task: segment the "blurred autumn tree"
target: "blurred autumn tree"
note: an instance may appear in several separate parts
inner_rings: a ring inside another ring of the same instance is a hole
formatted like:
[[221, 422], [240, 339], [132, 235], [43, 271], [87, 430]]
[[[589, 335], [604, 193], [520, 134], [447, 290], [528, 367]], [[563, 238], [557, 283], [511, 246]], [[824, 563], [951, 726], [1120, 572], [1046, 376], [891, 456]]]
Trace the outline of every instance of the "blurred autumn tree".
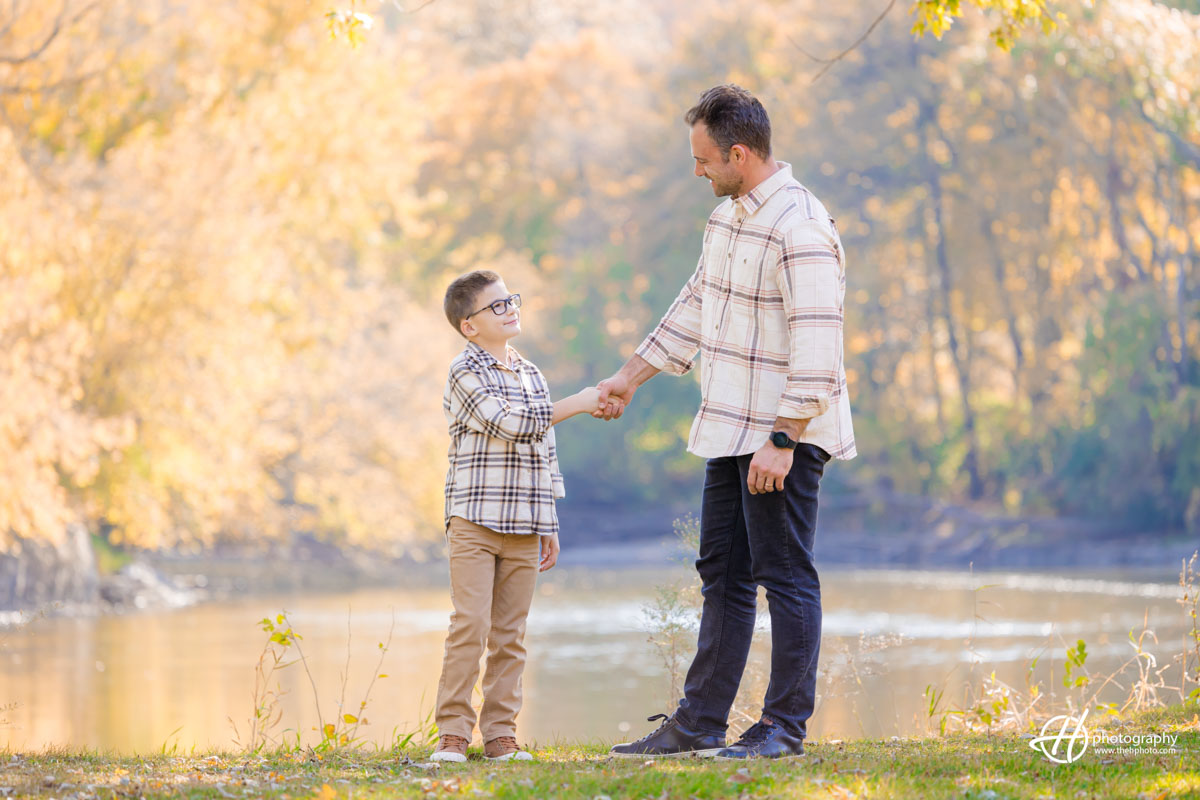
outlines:
[[[1086, 513], [1160, 526], [1200, 525], [1200, 340], [1195, 273], [1200, 224], [1200, 29], [1195, 4], [1115, 0], [1094, 3], [980, 2], [981, 15], [942, 0], [887, 16], [848, 53], [864, 24], [858, 10], [803, 0], [773, 3], [498, 0], [401, 5], [355, 3], [332, 18], [307, 0], [15, 2], [0, 17], [0, 543], [57, 538], [69, 520], [143, 547], [312, 533], [335, 541], [403, 545], [439, 530], [445, 439], [440, 403], [445, 364], [462, 343], [440, 316], [440, 293], [449, 277], [475, 267], [497, 268], [526, 297], [526, 334], [517, 345], [541, 363], [560, 396], [613, 370], [661, 315], [695, 264], [711, 194], [693, 179], [682, 113], [707, 85], [732, 80], [754, 89], [773, 114], [776, 153], [835, 210], [850, 254], [846, 353], [862, 457], [830, 478], [1037, 513]], [[560, 434], [570, 499], [610, 503], [661, 500], [696, 491], [700, 462], [682, 451], [696, 400], [695, 381], [660, 379], [649, 384], [619, 424], [572, 419]], [[915, 24], [944, 38], [913, 38]]]

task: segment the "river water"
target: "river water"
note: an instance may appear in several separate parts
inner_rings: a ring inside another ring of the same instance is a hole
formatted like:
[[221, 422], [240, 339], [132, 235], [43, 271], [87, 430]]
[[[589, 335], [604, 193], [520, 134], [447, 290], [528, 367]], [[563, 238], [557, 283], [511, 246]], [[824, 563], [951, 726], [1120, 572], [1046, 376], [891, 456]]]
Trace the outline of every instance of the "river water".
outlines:
[[[399, 735], [418, 728], [433, 708], [450, 605], [446, 590], [438, 586], [399, 586], [314, 595], [260, 596], [169, 611], [91, 618], [42, 618], [0, 631], [0, 745], [24, 752], [56, 744], [130, 753], [235, 747], [234, 723], [244, 739], [254, 707], [255, 667], [267, 638], [257, 621], [287, 610], [307, 660], [277, 671], [269, 687], [283, 693], [274, 733], [314, 743], [318, 724], [346, 711], [367, 718], [359, 733], [367, 741], [386, 747]], [[938, 572], [911, 570], [826, 571], [822, 574], [824, 614], [819, 703], [808, 733], [814, 739], [918, 734], [937, 724], [929, 717], [926, 686], [942, 691], [941, 709], [964, 706], [967, 686], [978, 688], [989, 674], [1023, 692], [1029, 676], [1061, 697], [1065, 647], [1085, 639], [1092, 678], [1111, 673], [1136, 654], [1129, 637], [1148, 626], [1158, 638], [1143, 638], [1167, 685], [1179, 685], [1179, 668], [1169, 666], [1186, 641], [1179, 587], [1171, 576]], [[543, 744], [571, 740], [621, 741], [651, 729], [644, 717], [671, 709], [671, 676], [660, 649], [648, 641], [657, 587], [686, 584], [690, 574], [684, 567], [614, 568], [559, 567], [542, 577], [528, 624], [524, 709], [518, 722], [522, 741]], [[765, 684], [770, 632], [764, 617], [744, 682], [746, 694], [731, 725], [742, 728]], [[1102, 699], [1121, 702], [1137, 673], [1132, 668], [1106, 689]], [[380, 670], [362, 714], [357, 710], [382, 655]], [[694, 645], [694, 634], [686, 631], [679, 640], [684, 650]]]

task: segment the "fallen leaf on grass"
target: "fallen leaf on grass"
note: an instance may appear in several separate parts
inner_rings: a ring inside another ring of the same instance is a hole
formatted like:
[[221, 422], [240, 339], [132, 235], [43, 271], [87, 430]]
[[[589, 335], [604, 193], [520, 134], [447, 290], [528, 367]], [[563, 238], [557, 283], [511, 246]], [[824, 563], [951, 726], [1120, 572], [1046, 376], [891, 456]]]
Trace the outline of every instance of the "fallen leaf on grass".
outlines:
[[727, 782], [742, 784], [748, 783], [753, 781], [753, 778], [745, 767], [739, 769], [727, 778]]

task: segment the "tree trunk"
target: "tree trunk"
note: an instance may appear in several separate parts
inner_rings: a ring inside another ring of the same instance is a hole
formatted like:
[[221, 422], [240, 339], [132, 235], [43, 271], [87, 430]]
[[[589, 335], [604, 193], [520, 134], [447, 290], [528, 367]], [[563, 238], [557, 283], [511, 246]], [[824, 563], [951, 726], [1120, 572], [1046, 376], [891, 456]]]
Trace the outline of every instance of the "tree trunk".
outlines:
[[1002, 254], [998, 243], [991, 229], [990, 220], [984, 219], [981, 226], [992, 251], [993, 271], [1005, 321], [1014, 354], [1013, 378], [1014, 386], [1014, 404], [1020, 398], [1024, 365], [1024, 349], [1018, 329], [1012, 299], [1006, 287], [1006, 262]]
[[952, 303], [953, 279], [948, 260], [945, 221], [945, 202], [939, 166], [933, 162], [929, 150], [934, 141], [942, 141], [941, 132], [936, 119], [936, 93], [932, 99], [920, 97], [918, 121], [923, 146], [919, 155], [925, 180], [929, 190], [929, 209], [932, 215], [932, 223], [923, 226], [929, 247], [933, 250], [936, 269], [936, 282], [940, 293], [942, 317], [948, 336], [948, 347], [958, 383], [963, 421], [963, 431], [967, 449], [963, 464], [968, 476], [968, 490], [970, 499], [980, 499], [984, 492], [979, 463], [979, 453], [975, 414], [971, 401], [970, 354], [960, 347]]

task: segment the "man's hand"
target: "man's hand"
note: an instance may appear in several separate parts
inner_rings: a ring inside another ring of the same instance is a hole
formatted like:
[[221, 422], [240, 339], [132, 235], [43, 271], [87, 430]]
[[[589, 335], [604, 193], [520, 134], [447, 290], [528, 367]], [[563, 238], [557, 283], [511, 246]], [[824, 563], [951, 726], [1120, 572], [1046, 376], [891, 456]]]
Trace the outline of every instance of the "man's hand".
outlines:
[[544, 572], [555, 566], [560, 550], [559, 535], [556, 533], [550, 536], [539, 536], [541, 550], [539, 564], [539, 572]]
[[600, 408], [592, 415], [598, 418], [608, 420], [620, 417], [626, 406], [630, 403], [637, 388], [658, 373], [659, 369], [653, 366], [635, 353], [617, 373], [597, 385]]
[[619, 418], [637, 390], [637, 385], [621, 372], [619, 372], [598, 384], [600, 406], [592, 415], [597, 418], [607, 420]]
[[786, 478], [793, 463], [794, 451], [790, 449], [777, 447], [769, 441], [754, 454], [749, 468], [747, 482], [750, 493], [756, 494], [782, 490]]

